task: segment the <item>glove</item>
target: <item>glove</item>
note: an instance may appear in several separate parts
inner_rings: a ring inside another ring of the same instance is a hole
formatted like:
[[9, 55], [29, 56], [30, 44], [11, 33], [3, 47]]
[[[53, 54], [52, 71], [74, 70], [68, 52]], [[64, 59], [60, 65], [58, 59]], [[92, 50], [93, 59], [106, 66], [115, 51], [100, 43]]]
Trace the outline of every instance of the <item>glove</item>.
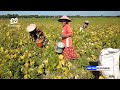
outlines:
[[65, 39], [66, 38], [63, 34], [61, 35], [62, 39]]

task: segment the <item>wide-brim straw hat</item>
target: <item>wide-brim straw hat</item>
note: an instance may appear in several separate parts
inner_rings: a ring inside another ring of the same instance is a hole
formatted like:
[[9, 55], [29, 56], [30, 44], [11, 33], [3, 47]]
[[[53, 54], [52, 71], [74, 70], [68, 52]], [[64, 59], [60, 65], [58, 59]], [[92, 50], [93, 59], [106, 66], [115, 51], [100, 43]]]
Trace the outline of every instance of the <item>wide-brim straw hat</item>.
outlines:
[[70, 22], [72, 21], [66, 16], [63, 16], [57, 21], [62, 22], [64, 20]]
[[89, 21], [87, 20], [85, 20], [84, 23], [89, 23]]
[[27, 26], [27, 32], [31, 32], [35, 30], [36, 26], [35, 24], [29, 24], [31, 25]]

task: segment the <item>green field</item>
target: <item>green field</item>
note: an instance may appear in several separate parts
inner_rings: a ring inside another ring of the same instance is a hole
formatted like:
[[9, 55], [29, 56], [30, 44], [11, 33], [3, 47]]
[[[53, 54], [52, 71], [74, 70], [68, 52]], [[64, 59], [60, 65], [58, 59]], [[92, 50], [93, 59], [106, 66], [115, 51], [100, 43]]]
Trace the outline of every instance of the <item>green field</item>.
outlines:
[[[59, 59], [59, 55], [55, 53], [54, 48], [56, 44], [56, 42], [61, 41], [61, 34], [62, 24], [56, 20], [59, 20], [55, 18], [30, 18], [22, 19], [18, 18], [19, 20], [17, 24], [21, 26], [13, 27], [9, 25], [9, 20], [11, 19], [0, 19], [0, 78], [3, 79], [92, 79], [96, 78], [94, 74], [90, 71], [86, 71], [86, 66], [93, 65], [94, 62], [97, 62], [100, 54], [100, 51], [104, 48], [110, 48], [108, 47], [115, 48], [120, 48], [120, 18], [116, 17], [107, 18], [105, 17], [95, 17], [89, 18], [85, 17], [87, 18], [71, 18], [72, 22], [71, 21], [71, 26], [73, 30], [74, 33], [72, 37], [73, 43], [73, 45], [80, 56], [81, 57], [77, 60], [68, 61]], [[27, 26], [28, 25], [32, 23], [35, 23], [45, 34], [46, 36], [49, 40], [49, 44], [46, 48], [40, 49], [42, 48], [37, 48], [35, 44], [34, 43], [30, 41], [29, 33], [25, 31]], [[89, 20], [90, 21], [90, 25], [89, 26], [84, 32], [80, 32], [79, 29], [80, 25], [82, 25], [85, 20]]]

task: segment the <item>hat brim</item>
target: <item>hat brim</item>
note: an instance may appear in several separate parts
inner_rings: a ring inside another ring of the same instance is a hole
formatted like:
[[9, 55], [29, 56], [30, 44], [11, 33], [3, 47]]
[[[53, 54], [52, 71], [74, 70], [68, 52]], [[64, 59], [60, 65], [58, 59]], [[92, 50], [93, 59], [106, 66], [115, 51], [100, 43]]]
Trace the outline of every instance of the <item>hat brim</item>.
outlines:
[[28, 26], [27, 28], [27, 32], [31, 32], [35, 30], [36, 27], [34, 27]]
[[85, 22], [83, 23], [89, 24], [89, 22]]
[[65, 21], [70, 22], [72, 21], [68, 19], [60, 19], [57, 21], [61, 22]]

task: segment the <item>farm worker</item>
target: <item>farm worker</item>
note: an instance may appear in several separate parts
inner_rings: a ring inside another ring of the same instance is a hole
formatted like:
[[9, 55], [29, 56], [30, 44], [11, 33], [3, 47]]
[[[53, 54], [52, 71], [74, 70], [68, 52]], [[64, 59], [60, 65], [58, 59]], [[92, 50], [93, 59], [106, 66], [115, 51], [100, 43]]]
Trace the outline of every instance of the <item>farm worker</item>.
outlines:
[[65, 47], [63, 51], [63, 55], [65, 59], [70, 59], [71, 60], [79, 58], [78, 57], [76, 53], [74, 48], [73, 47], [72, 42], [72, 38], [71, 37], [73, 34], [73, 32], [69, 23], [70, 22], [72, 21], [66, 16], [63, 16], [57, 21], [62, 22], [63, 27], [62, 28], [62, 33], [61, 38], [62, 36], [62, 42], [63, 42]]
[[89, 21], [87, 20], [85, 20], [83, 25], [80, 27], [80, 31], [86, 30], [84, 29], [87, 28], [89, 24]]
[[34, 24], [29, 24], [31, 25], [27, 26], [27, 32], [29, 32], [32, 40], [33, 41], [37, 43], [39, 43], [40, 46], [38, 47], [42, 47], [45, 46], [48, 42], [47, 38], [45, 37], [43, 32]]

